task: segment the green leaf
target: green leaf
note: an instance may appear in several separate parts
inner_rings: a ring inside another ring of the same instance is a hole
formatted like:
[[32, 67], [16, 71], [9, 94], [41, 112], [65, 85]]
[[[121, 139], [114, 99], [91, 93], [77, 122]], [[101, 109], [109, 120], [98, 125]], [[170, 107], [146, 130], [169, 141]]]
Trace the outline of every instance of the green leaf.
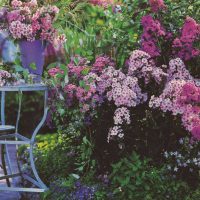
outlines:
[[90, 69], [91, 68], [84, 68], [81, 72], [81, 74], [85, 76], [89, 73]]
[[82, 80], [79, 81], [79, 86], [83, 88], [84, 88], [86, 84], [84, 84], [86, 83]]
[[36, 70], [37, 68], [37, 67], [35, 63], [32, 63], [29, 65], [32, 70]]
[[58, 110], [58, 111], [61, 116], [64, 115], [65, 111], [65, 110], [61, 108], [59, 109]]
[[21, 65], [21, 60], [18, 58], [13, 62], [17, 65]]
[[84, 89], [87, 91], [91, 90], [90, 89], [90, 86], [89, 85], [85, 85]]
[[74, 62], [77, 66], [79, 62], [79, 59], [78, 58], [74, 58]]
[[19, 65], [15, 65], [15, 68], [16, 72], [20, 72], [24, 71], [24, 68], [23, 67]]

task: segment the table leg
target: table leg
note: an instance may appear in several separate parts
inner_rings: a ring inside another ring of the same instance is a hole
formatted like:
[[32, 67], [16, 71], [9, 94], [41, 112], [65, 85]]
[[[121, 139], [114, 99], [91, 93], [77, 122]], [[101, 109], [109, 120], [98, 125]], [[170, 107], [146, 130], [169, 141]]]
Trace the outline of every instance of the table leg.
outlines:
[[[1, 146], [1, 154], [2, 168], [5, 176], [8, 175], [6, 167], [5, 156], [5, 146], [3, 143]], [[6, 178], [6, 182], [8, 187], [12, 186], [11, 185], [9, 179], [10, 178]]]
[[44, 98], [44, 113], [42, 119], [34, 131], [31, 139], [30, 150], [29, 149], [30, 162], [33, 173], [36, 179], [42, 188], [46, 190], [48, 189], [41, 179], [40, 178], [37, 172], [35, 165], [34, 159], [33, 148], [35, 143], [35, 139], [38, 132], [44, 123], [46, 119], [48, 111], [48, 107], [47, 103], [48, 97], [48, 91], [45, 91]]
[[[5, 125], [5, 93], [3, 90], [1, 93], [1, 124], [4, 125]], [[2, 166], [4, 173], [4, 175], [8, 175], [6, 167], [5, 155], [5, 151], [6, 145], [2, 144], [4, 145], [1, 145], [1, 158]], [[10, 186], [10, 183], [9, 178], [6, 178], [7, 185]]]

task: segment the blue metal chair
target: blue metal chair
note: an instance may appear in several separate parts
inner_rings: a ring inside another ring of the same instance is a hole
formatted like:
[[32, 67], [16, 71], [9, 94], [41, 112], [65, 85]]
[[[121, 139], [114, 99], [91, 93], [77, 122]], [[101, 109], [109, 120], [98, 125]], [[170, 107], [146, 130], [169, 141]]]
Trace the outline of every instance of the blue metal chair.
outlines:
[[[1, 99], [1, 114], [0, 137], [0, 145], [2, 145], [2, 165], [4, 172], [4, 176], [0, 176], [0, 180], [5, 179], [7, 183], [7, 187], [0, 187], [0, 190], [8, 191], [35, 192], [43, 192], [48, 190], [47, 186], [43, 183], [38, 174], [35, 166], [33, 150], [36, 136], [38, 132], [46, 120], [48, 109], [47, 101], [48, 97], [48, 89], [45, 85], [41, 84], [35, 84], [31, 85], [25, 84], [24, 85], [12, 86], [6, 86], [0, 87]], [[40, 91], [44, 92], [44, 113], [42, 119], [33, 132], [30, 139], [22, 135], [18, 131], [18, 129], [20, 118], [22, 99], [22, 93], [29, 91]], [[12, 160], [10, 158], [8, 149], [8, 145], [16, 145], [16, 149], [20, 145], [27, 145], [30, 147], [29, 150], [30, 166], [32, 170], [34, 178], [26, 175], [20, 167], [18, 160], [18, 156], [17, 159], [19, 171], [18, 173], [13, 173], [11, 164]], [[6, 125], [5, 120], [5, 98], [6, 92], [19, 92], [19, 104], [16, 125], [14, 126], [10, 125]], [[26, 180], [30, 182], [38, 188], [29, 188], [17, 187], [11, 184], [9, 180], [11, 178], [17, 177], [19, 176]]]

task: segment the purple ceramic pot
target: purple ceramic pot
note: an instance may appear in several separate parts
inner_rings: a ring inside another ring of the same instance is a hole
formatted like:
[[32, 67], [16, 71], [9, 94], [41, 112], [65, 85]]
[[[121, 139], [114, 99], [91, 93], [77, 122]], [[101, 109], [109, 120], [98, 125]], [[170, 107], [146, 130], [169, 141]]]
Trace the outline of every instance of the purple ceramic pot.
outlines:
[[[37, 75], [41, 77], [43, 72], [43, 68], [45, 60], [45, 56], [44, 54], [46, 45], [40, 40], [36, 40], [32, 42], [26, 40], [22, 40], [18, 42], [20, 43], [19, 44], [21, 56], [22, 66], [27, 69], [28, 69], [31, 74], [33, 74]], [[33, 65], [30, 64], [35, 64], [35, 68]]]

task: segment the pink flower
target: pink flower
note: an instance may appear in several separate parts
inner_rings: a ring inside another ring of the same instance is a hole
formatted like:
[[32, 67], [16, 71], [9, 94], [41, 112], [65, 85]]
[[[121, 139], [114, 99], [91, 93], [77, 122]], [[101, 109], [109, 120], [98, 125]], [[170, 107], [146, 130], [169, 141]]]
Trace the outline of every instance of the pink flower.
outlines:
[[18, 10], [14, 10], [12, 11], [7, 13], [7, 19], [10, 24], [12, 21], [19, 21], [17, 20], [21, 21], [22, 17], [21, 18], [20, 11]]
[[7, 79], [10, 78], [11, 78], [11, 74], [8, 72], [4, 70], [0, 70], [0, 87], [4, 86], [7, 82]]
[[167, 6], [165, 5], [163, 0], [149, 0], [149, 3], [151, 7], [151, 9], [153, 12], [157, 12], [161, 10], [163, 10], [167, 8]]
[[22, 6], [23, 3], [21, 1], [17, 0], [12, 0], [11, 2], [11, 6], [14, 8], [18, 8], [18, 7]]
[[103, 56], [98, 56], [95, 61], [95, 63], [94, 63], [92, 68], [92, 72], [96, 72], [97, 73], [102, 72], [103, 69], [108, 66], [113, 66], [115, 65], [113, 61], [111, 61], [111, 59], [107, 56], [105, 56], [101, 55]]
[[173, 50], [174, 54], [184, 60], [189, 60], [200, 55], [200, 50], [194, 47], [195, 41], [197, 41], [200, 37], [200, 33], [199, 29], [200, 25], [192, 18], [191, 17], [187, 17], [184, 24], [182, 29], [181, 36], [173, 41], [173, 46], [171, 46], [175, 49]]
[[65, 73], [58, 67], [54, 67], [56, 68], [52, 68], [48, 70], [48, 74], [53, 77], [57, 76], [55, 75], [62, 73], [60, 74]]
[[198, 139], [199, 141], [200, 139], [200, 124], [199, 126], [195, 126], [192, 130], [191, 132], [194, 138]]
[[145, 51], [146, 52], [152, 57], [156, 57], [160, 55], [160, 49], [158, 48], [158, 44], [157, 44], [159, 39], [169, 35], [169, 33], [166, 33], [164, 28], [163, 28], [161, 24], [158, 20], [154, 20], [152, 16], [150, 15], [145, 15], [147, 16], [143, 16], [141, 21], [143, 28], [143, 33], [141, 37], [141, 50]]
[[90, 0], [90, 3], [96, 5], [101, 6], [105, 8], [106, 8], [110, 5], [114, 4], [114, 1], [112, 0]]
[[130, 124], [130, 111], [125, 107], [120, 107], [122, 108], [117, 108], [114, 114], [114, 124], [117, 125], [122, 125], [125, 121], [125, 124]]

